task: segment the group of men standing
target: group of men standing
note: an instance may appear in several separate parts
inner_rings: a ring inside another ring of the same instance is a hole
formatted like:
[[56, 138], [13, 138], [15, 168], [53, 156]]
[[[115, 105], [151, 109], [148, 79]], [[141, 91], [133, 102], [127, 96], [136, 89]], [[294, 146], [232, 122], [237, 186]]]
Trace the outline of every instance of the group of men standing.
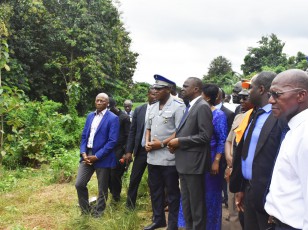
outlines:
[[[274, 226], [278, 229], [308, 229], [308, 175], [305, 171], [305, 165], [308, 159], [306, 139], [308, 104], [308, 74], [300, 70], [288, 70], [277, 75], [271, 72], [262, 72], [250, 79], [249, 98], [254, 107], [245, 120], [247, 125], [233, 155], [232, 171], [230, 181], [230, 191], [236, 193], [236, 207], [244, 212], [244, 229], [269, 229]], [[148, 165], [148, 178], [153, 214], [152, 223], [143, 229], [148, 230], [167, 226], [164, 213], [165, 193], [168, 203], [169, 212], [168, 219], [168, 229], [177, 229], [180, 198], [182, 202], [186, 229], [205, 229], [206, 223], [204, 176], [210, 151], [210, 143], [213, 131], [212, 112], [208, 104], [201, 96], [203, 83], [199, 78], [191, 77], [184, 82], [181, 92], [185, 104], [172, 96], [171, 92], [175, 83], [159, 75], [154, 75], [155, 83], [148, 91], [148, 103], [136, 108], [133, 114], [129, 131], [125, 128], [127, 139], [124, 152], [127, 163], [134, 159], [127, 196], [126, 206], [131, 209], [135, 208], [139, 183], [146, 168]], [[123, 145], [118, 143], [120, 126], [118, 110], [113, 113], [107, 109], [109, 98], [106, 94], [102, 93], [96, 96], [96, 111], [89, 114], [84, 127], [80, 149], [81, 159], [76, 184], [79, 203], [83, 214], [90, 213], [97, 217], [101, 216], [106, 206], [109, 181], [112, 170], [116, 169], [117, 161], [115, 151], [117, 146], [123, 150]], [[89, 206], [87, 184], [95, 171], [97, 175], [99, 191], [96, 207], [92, 210]], [[287, 124], [291, 129], [284, 140]], [[116, 200], [120, 196], [111, 193]], [[116, 186], [113, 190], [119, 191]]]

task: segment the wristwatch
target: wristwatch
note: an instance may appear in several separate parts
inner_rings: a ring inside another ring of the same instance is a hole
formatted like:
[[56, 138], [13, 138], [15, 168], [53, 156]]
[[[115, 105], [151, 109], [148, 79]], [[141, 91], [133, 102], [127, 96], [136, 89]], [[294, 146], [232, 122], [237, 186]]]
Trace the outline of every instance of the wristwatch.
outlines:
[[165, 146], [162, 140], [161, 144], [161, 148], [164, 148]]

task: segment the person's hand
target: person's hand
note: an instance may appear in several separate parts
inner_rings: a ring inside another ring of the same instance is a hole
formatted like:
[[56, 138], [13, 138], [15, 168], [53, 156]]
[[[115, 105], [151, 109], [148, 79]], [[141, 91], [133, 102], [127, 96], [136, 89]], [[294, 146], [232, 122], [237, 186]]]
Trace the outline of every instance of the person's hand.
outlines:
[[88, 156], [88, 161], [90, 161], [86, 163], [91, 165], [97, 161], [98, 161], [98, 158], [94, 155], [90, 155], [92, 156]]
[[214, 161], [212, 164], [211, 170], [211, 174], [217, 175], [219, 172], [219, 161], [215, 160]]
[[177, 148], [179, 147], [179, 143], [178, 138], [173, 138], [175, 139], [170, 140], [168, 144], [167, 143], [167, 148], [168, 148], [170, 153], [174, 153]]
[[83, 161], [83, 162], [87, 164], [90, 163], [90, 162], [86, 153], [82, 153]]
[[240, 211], [244, 212], [244, 192], [239, 192], [235, 194], [235, 204], [238, 211]]
[[145, 147], [146, 151], [149, 152], [153, 149], [152, 148], [150, 144], [150, 142], [146, 142]]
[[225, 180], [229, 183], [231, 174], [232, 172], [232, 167], [227, 166], [226, 170], [225, 168], [225, 172], [224, 176]]
[[132, 153], [126, 153], [124, 157], [126, 162], [126, 166], [127, 165], [132, 161]]
[[155, 138], [150, 142], [149, 143], [149, 144], [151, 148], [151, 150], [155, 150], [163, 148], [161, 146], [161, 141], [156, 138]]

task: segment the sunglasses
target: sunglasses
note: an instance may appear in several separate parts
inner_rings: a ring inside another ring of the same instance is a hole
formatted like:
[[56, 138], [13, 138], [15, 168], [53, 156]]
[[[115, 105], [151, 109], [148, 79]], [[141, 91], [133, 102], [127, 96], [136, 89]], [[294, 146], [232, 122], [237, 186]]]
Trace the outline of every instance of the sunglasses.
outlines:
[[248, 95], [239, 95], [239, 99], [245, 101], [247, 101], [249, 97]]
[[271, 91], [270, 90], [269, 95], [275, 99], [279, 98], [281, 95], [285, 93], [294, 91], [299, 90], [305, 90], [302, 88], [294, 88], [292, 89], [280, 92], [275, 91]]

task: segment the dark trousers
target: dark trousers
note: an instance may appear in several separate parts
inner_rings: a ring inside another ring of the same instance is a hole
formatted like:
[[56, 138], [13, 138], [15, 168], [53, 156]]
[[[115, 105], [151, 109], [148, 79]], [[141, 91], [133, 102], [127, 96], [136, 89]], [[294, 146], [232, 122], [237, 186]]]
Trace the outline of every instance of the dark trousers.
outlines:
[[299, 230], [301, 229], [297, 229], [287, 225], [282, 225], [284, 226], [278, 225], [274, 225], [274, 228], [272, 229], [277, 230]]
[[164, 166], [154, 165], [148, 164], [148, 174], [151, 199], [152, 204], [153, 216], [153, 222], [159, 224], [165, 224], [166, 222], [164, 208], [165, 198], [165, 194], [164, 190], [166, 186], [168, 197], [168, 206], [169, 210], [168, 221], [168, 229], [171, 230], [178, 229], [177, 225], [178, 221], [178, 217], [180, 200], [179, 178], [175, 166]]
[[109, 189], [114, 201], [116, 201], [116, 202], [120, 200], [120, 196], [122, 188], [122, 177], [125, 171], [125, 166], [121, 164], [118, 162], [115, 168], [111, 169], [109, 184]]
[[206, 215], [205, 192], [205, 174], [179, 174], [180, 178], [181, 188], [181, 192], [184, 218], [186, 223], [186, 229], [189, 230], [193, 229], [196, 230], [202, 230], [206, 229]]
[[125, 150], [122, 146], [118, 146], [115, 148], [116, 160], [117, 158], [117, 163], [116, 167], [111, 169], [109, 184], [109, 189], [114, 201], [116, 201], [116, 202], [120, 200], [120, 196], [122, 188], [122, 177], [125, 171], [125, 165], [120, 163], [119, 161], [122, 157], [125, 152]]
[[247, 230], [262, 230], [270, 228], [271, 226], [268, 222], [268, 218], [269, 218], [268, 214], [257, 211], [254, 207], [252, 200], [253, 198], [251, 192], [251, 187], [247, 181], [247, 184], [245, 190], [244, 205], [245, 203], [244, 220], [244, 229]]
[[127, 196], [126, 206], [130, 208], [135, 208], [135, 207], [137, 196], [138, 189], [144, 172], [147, 166], [147, 153], [144, 147], [142, 147], [134, 159], [134, 160], [130, 177], [130, 181]]
[[[224, 177], [224, 173], [220, 173], [221, 177], [222, 184], [223, 200], [222, 198], [223, 203], [227, 204], [228, 206], [228, 186], [227, 182]], [[227, 168], [227, 163], [225, 157], [222, 157], [220, 163], [220, 172], [225, 172], [226, 166]]]
[[95, 169], [93, 165], [89, 165], [82, 163], [80, 163], [79, 167], [75, 186], [76, 188], [78, 197], [79, 205], [83, 214], [84, 213], [85, 214], [90, 212], [89, 199], [89, 195], [87, 185], [91, 178], [94, 172], [96, 172], [98, 183], [98, 194], [97, 203], [94, 212], [99, 215], [103, 213], [103, 212], [106, 207], [106, 201], [108, 197], [108, 184], [110, 172], [110, 168], [99, 168]]

